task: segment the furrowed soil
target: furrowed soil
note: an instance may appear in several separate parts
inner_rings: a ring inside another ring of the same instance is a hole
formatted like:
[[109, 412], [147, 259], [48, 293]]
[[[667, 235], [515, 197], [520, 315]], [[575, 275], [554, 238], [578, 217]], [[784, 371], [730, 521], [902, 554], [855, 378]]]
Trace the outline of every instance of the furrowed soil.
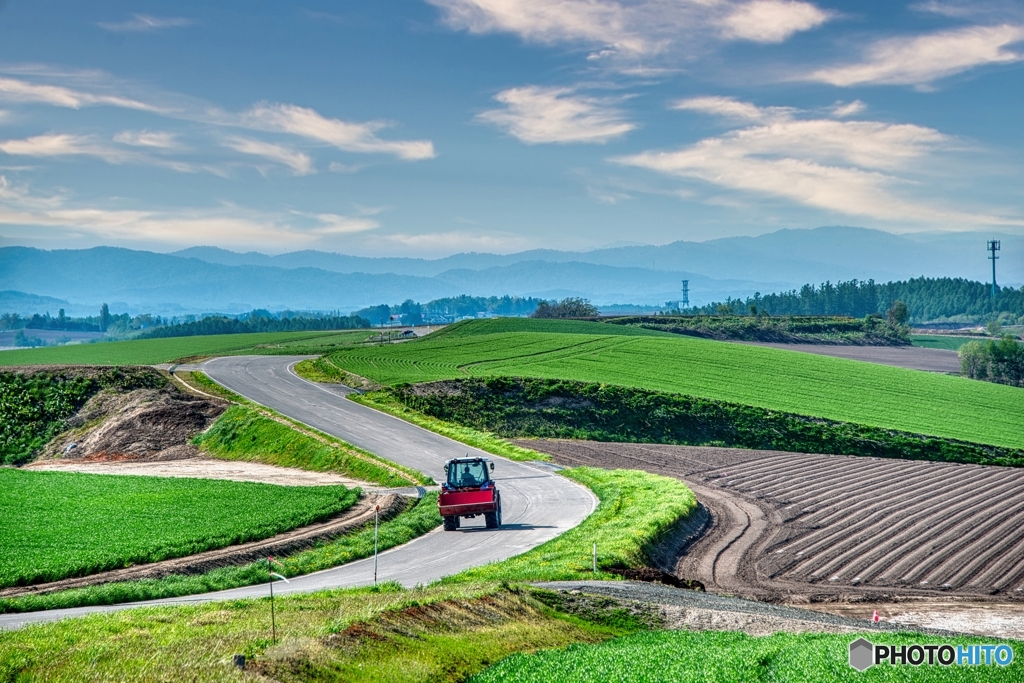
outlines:
[[953, 374], [959, 374], [961, 369], [959, 358], [956, 351], [942, 349], [913, 346], [850, 346], [755, 342], [737, 342], [743, 344], [795, 351], [874, 363], [910, 369]]
[[[919, 601], [947, 604], [968, 603], [1011, 603], [1019, 606], [1024, 600], [1024, 473], [1014, 468], [719, 448], [552, 440], [517, 440], [517, 445], [548, 453], [561, 465], [638, 469], [679, 478], [688, 484], [713, 517], [711, 528], [680, 555], [660, 566], [681, 578], [701, 581], [709, 591], [790, 604], [816, 603], [825, 611], [851, 604], [888, 604]], [[1001, 612], [1009, 618], [1020, 617], [1020, 608]], [[958, 610], [932, 610], [947, 619]], [[917, 618], [924, 619], [928, 610], [920, 609]]]

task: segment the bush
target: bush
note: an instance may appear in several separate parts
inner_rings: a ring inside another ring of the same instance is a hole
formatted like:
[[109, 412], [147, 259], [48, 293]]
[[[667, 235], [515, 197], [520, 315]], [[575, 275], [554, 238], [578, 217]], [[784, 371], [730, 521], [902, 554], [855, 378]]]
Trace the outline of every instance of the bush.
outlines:
[[530, 317], [537, 318], [575, 318], [594, 317], [599, 315], [599, 310], [586, 299], [570, 297], [556, 303], [541, 301], [536, 310]]
[[1016, 386], [1024, 386], [1024, 344], [1019, 343], [1011, 335], [1005, 335], [1001, 340], [975, 341], [971, 341], [961, 346], [958, 351], [962, 374], [972, 379], [985, 380]]

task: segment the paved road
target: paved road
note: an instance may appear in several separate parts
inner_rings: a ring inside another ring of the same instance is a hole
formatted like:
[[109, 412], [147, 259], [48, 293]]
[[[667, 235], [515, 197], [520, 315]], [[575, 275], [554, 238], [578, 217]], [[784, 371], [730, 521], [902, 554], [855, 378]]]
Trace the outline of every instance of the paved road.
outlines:
[[959, 358], [956, 351], [912, 346], [891, 347], [885, 346], [857, 346], [810, 344], [792, 344], [757, 342], [738, 342], [743, 344], [762, 346], [785, 350], [796, 351], [888, 365], [905, 368], [943, 373], [960, 373]]
[[[444, 461], [469, 454], [489, 457], [497, 463], [494, 475], [502, 494], [503, 528], [485, 530], [482, 518], [466, 520], [460, 532], [435, 531], [379, 555], [378, 581], [395, 580], [407, 586], [421, 585], [471, 567], [511, 557], [542, 543], [579, 524], [595, 508], [596, 498], [585, 488], [552, 473], [550, 468], [500, 459], [345, 399], [346, 387], [315, 385], [290, 372], [297, 357], [262, 356], [217, 358], [206, 363], [204, 369], [210, 377], [235, 392], [318, 429], [404, 465], [418, 469], [441, 481]], [[146, 605], [182, 604], [268, 595], [264, 585], [180, 598], [124, 605], [91, 607], [22, 614], [0, 615], [0, 628], [17, 628], [24, 624]], [[373, 558], [277, 583], [275, 595], [372, 584]]]

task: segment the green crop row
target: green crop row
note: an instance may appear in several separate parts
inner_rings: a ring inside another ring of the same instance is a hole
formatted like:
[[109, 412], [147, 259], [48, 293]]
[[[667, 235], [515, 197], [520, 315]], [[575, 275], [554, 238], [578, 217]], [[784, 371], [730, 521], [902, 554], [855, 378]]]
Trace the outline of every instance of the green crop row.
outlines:
[[[639, 633], [599, 644], [576, 644], [563, 649], [514, 654], [471, 679], [471, 683], [514, 681], [518, 683], [603, 683], [608, 680], [638, 683], [703, 683], [707, 681], [753, 682], [758, 681], [994, 681], [1024, 680], [1024, 664], [1016, 657], [1010, 666], [943, 667], [939, 665], [897, 666], [881, 664], [861, 673], [848, 665], [848, 647], [857, 634], [794, 634], [780, 633], [767, 637], [753, 637], [733, 632], [654, 631]], [[865, 634], [870, 640], [890, 645], [935, 644], [972, 645], [992, 642], [981, 638], [924, 636], [901, 634]]]
[[[170, 575], [162, 578], [108, 583], [46, 594], [0, 599], [0, 613], [24, 612], [96, 605], [105, 605], [186, 596], [264, 583], [269, 579], [267, 561], [258, 561], [240, 565], [225, 567], [194, 575]], [[372, 555], [374, 546], [373, 526], [370, 522], [366, 527], [300, 552], [278, 557], [274, 570], [290, 578], [299, 575], [330, 568]], [[436, 528], [442, 522], [437, 510], [437, 493], [429, 493], [410, 509], [380, 524], [378, 532], [378, 549], [382, 551], [408, 542]]]
[[476, 378], [397, 387], [364, 395], [361, 400], [398, 403], [443, 423], [456, 423], [507, 438], [531, 437], [693, 445], [709, 445], [796, 452], [854, 455], [1024, 467], [1024, 451], [810, 417], [727, 402], [612, 385], [526, 378]]
[[0, 366], [40, 365], [149, 365], [179, 361], [183, 359], [220, 355], [325, 353], [337, 348], [364, 341], [369, 333], [365, 330], [331, 332], [315, 331], [233, 334], [106, 342], [6, 351], [0, 355]]
[[343, 350], [330, 355], [334, 365], [384, 385], [473, 377], [515, 376], [605, 383], [755, 406], [769, 410], [1009, 448], [1024, 448], [1024, 393], [1019, 389], [957, 377], [803, 353], [651, 332], [644, 336], [601, 335], [603, 329], [637, 329], [571, 320], [571, 333], [557, 332], [559, 321], [540, 321], [544, 327], [532, 328], [533, 320], [481, 321], [462, 325], [404, 344]]
[[264, 538], [326, 519], [352, 506], [360, 492], [343, 486], [287, 487], [247, 482], [87, 474], [0, 469], [0, 519], [4, 520], [0, 528], [0, 587], [34, 584], [172, 558]]
[[[697, 509], [696, 497], [683, 483], [675, 479], [633, 470], [611, 470], [584, 467], [561, 471], [563, 475], [590, 488], [599, 498], [598, 508], [579, 525], [553, 539], [522, 554], [493, 564], [472, 568], [442, 580], [446, 583], [470, 581], [551, 581], [589, 579], [614, 579], [619, 577], [607, 570], [643, 567], [648, 560], [647, 552], [677, 524]], [[593, 573], [592, 556], [593, 543], [597, 543], [598, 571]]]

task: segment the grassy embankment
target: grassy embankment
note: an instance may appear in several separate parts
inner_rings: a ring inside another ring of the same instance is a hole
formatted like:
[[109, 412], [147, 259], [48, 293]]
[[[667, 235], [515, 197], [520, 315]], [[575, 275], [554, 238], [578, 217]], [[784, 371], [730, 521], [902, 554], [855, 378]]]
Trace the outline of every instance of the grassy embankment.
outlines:
[[372, 333], [368, 330], [330, 332], [318, 331], [267, 333], [233, 334], [106, 342], [6, 351], [0, 353], [0, 366], [43, 365], [150, 365], [218, 355], [300, 355], [319, 354], [361, 343]]
[[355, 504], [359, 491], [342, 486], [286, 487], [248, 482], [88, 474], [0, 469], [0, 517], [4, 522], [0, 527], [0, 588], [34, 584], [183, 556], [264, 538], [329, 518]]
[[[963, 378], [802, 353], [712, 341], [597, 323], [502, 319], [457, 324], [428, 337], [398, 345], [342, 350], [329, 356], [337, 366], [384, 385], [470, 377], [517, 376], [611, 384], [712, 399], [801, 415], [1010, 448], [1024, 448], [1024, 394], [1017, 388], [973, 381]], [[611, 328], [621, 334], [605, 334]]]
[[[1024, 675], [1024, 665], [1018, 657], [1010, 666], [943, 667], [938, 665], [908, 666], [879, 665], [860, 673], [847, 664], [849, 643], [857, 636], [845, 634], [777, 634], [767, 637], [752, 637], [737, 633], [718, 632], [661, 631], [639, 633], [600, 644], [582, 644], [530, 654], [515, 654], [471, 679], [470, 683], [513, 681], [520, 683], [548, 683], [552, 681], [582, 683], [602, 683], [609, 680], [637, 683], [702, 683], [706, 681], [750, 681], [1002, 681], [1021, 680]], [[922, 636], [903, 634], [868, 635], [869, 640], [891, 645], [934, 644], [985, 644], [982, 638]]]
[[1024, 467], [1024, 449], [1010, 449], [805, 416], [715, 400], [612, 385], [546, 379], [497, 377], [451, 380], [390, 388], [364, 396], [361, 400], [396, 403], [409, 413], [447, 424], [456, 424], [509, 438], [524, 437], [583, 439], [587, 440], [719, 446], [812, 453], [837, 454]]

